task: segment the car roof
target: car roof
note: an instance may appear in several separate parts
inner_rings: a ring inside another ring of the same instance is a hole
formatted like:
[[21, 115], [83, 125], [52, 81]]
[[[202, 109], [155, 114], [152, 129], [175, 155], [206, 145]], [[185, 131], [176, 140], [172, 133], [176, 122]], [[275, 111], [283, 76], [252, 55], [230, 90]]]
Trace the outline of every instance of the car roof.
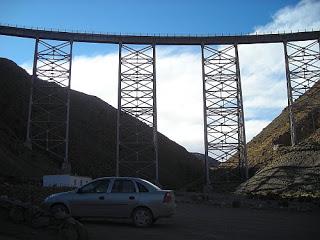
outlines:
[[138, 181], [140, 183], [148, 183], [146, 184], [150, 187], [147, 188], [152, 187], [152, 189], [161, 190], [161, 188], [149, 181], [141, 178], [133, 177], [118, 177], [112, 176], [110, 177], [103, 177], [94, 179], [93, 181], [107, 179], [120, 179], [131, 180]]
[[137, 180], [141, 180], [148, 181], [140, 178], [134, 177], [118, 177], [112, 176], [110, 177], [102, 177], [94, 179], [92, 180], [96, 181], [95, 180], [110, 179], [122, 179]]

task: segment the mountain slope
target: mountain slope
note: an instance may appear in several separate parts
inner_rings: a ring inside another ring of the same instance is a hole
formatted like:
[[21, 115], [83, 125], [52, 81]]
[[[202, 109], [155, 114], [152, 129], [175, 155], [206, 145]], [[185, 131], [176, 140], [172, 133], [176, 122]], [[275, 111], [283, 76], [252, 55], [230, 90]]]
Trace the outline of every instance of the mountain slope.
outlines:
[[[51, 155], [37, 149], [30, 150], [23, 145], [26, 133], [26, 127], [30, 86], [30, 76], [13, 62], [4, 58], [0, 58], [0, 168], [0, 174], [11, 176], [27, 176], [38, 177], [45, 173], [56, 173], [59, 169], [60, 163], [53, 159]], [[70, 120], [70, 133], [69, 154], [72, 167], [73, 173], [95, 177], [114, 175], [115, 171], [116, 115], [117, 110], [97, 97], [91, 96], [75, 91], [71, 91]], [[182, 147], [159, 133], [159, 149], [160, 181], [162, 185], [173, 188], [179, 188], [197, 179], [201, 178], [202, 174], [202, 164], [191, 154]]]
[[[217, 166], [221, 163], [220, 162], [216, 160], [209, 156], [208, 159], [208, 163], [209, 167], [219, 167]], [[205, 155], [201, 153], [195, 152], [192, 153], [192, 154], [197, 157], [197, 158], [203, 162], [205, 161]]]
[[[253, 173], [262, 168], [274, 160], [273, 155], [273, 149], [279, 146], [291, 146], [288, 108], [285, 108], [279, 116], [277, 117], [256, 136], [247, 144], [248, 154], [248, 164]], [[295, 101], [294, 108], [296, 123], [296, 132], [298, 143], [312, 136], [320, 127], [320, 80], [307, 92]], [[237, 165], [236, 159], [231, 159], [227, 162], [230, 164]], [[313, 141], [320, 143], [319, 139], [315, 138]]]
[[296, 100], [294, 108], [296, 119], [296, 126], [298, 143], [295, 147], [291, 147], [288, 113], [287, 108], [252, 140], [248, 145], [248, 160], [251, 171], [251, 178], [240, 186], [238, 190], [239, 193], [246, 193], [262, 195], [274, 194], [286, 197], [296, 197], [307, 196], [320, 198], [320, 99], [320, 81], [318, 81], [309, 91]]

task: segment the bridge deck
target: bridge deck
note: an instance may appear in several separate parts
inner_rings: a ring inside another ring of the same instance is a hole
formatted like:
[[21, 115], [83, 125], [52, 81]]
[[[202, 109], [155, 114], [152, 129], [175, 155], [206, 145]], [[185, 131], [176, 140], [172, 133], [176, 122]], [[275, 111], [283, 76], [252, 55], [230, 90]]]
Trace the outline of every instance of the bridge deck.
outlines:
[[31, 29], [17, 27], [5, 26], [0, 25], [0, 35], [14, 36], [28, 38], [36, 38], [58, 40], [72, 40], [75, 42], [108, 43], [112, 43], [116, 44], [120, 43], [131, 44], [145, 44], [168, 45], [192, 45], [211, 44], [215, 45], [230, 44], [244, 44], [267, 43], [277, 43], [287, 41], [300, 41], [320, 39], [320, 31], [303, 32], [276, 34], [241, 35], [229, 36], [145, 36], [123, 35], [88, 33], [83, 33], [67, 32]]

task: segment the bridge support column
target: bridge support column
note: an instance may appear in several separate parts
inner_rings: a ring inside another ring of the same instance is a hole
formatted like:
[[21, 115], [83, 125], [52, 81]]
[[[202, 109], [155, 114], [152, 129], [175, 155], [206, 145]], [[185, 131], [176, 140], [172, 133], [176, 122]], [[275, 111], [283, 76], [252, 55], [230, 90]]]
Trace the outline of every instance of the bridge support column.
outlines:
[[241, 174], [244, 179], [248, 177], [247, 161], [246, 142], [242, 95], [240, 73], [238, 53], [237, 45], [228, 46], [223, 49], [213, 47], [206, 45], [202, 45], [202, 61], [203, 83], [204, 119], [205, 162], [206, 178], [206, 183], [210, 184], [208, 160], [209, 156], [216, 160], [223, 162], [237, 158]]
[[155, 57], [155, 45], [140, 46], [120, 44], [119, 49], [119, 68], [118, 99], [117, 136], [116, 176], [133, 176], [145, 178], [159, 184], [158, 161], [157, 119], [156, 92], [156, 80]]
[[294, 101], [309, 90], [320, 78], [320, 59], [319, 40], [317, 41], [309, 41], [296, 43], [288, 42], [284, 42], [285, 68], [286, 66], [287, 92], [288, 101], [289, 119], [290, 127], [291, 145], [293, 146], [298, 143], [298, 139], [296, 129], [296, 111]]
[[36, 39], [35, 48], [32, 79], [31, 84], [27, 130], [26, 142], [28, 146], [42, 149], [49, 152], [62, 161], [62, 170], [65, 172], [71, 172], [68, 156], [69, 130], [70, 87], [71, 79], [72, 47], [72, 41], [57, 41]]

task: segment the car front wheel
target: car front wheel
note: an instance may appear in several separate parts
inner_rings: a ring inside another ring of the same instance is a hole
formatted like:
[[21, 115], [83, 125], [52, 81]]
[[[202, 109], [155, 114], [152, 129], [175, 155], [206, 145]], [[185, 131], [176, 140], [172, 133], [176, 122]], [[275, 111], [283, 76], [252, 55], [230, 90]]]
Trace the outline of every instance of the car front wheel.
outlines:
[[153, 221], [153, 217], [152, 213], [149, 209], [145, 208], [136, 208], [138, 209], [134, 210], [132, 218], [133, 218], [133, 222], [136, 227], [148, 227], [152, 225]]
[[55, 215], [56, 214], [63, 213], [61, 214], [67, 215], [69, 214], [69, 210], [68, 209], [65, 205], [61, 204], [56, 204], [52, 206], [50, 210], [51, 210], [51, 213]]

